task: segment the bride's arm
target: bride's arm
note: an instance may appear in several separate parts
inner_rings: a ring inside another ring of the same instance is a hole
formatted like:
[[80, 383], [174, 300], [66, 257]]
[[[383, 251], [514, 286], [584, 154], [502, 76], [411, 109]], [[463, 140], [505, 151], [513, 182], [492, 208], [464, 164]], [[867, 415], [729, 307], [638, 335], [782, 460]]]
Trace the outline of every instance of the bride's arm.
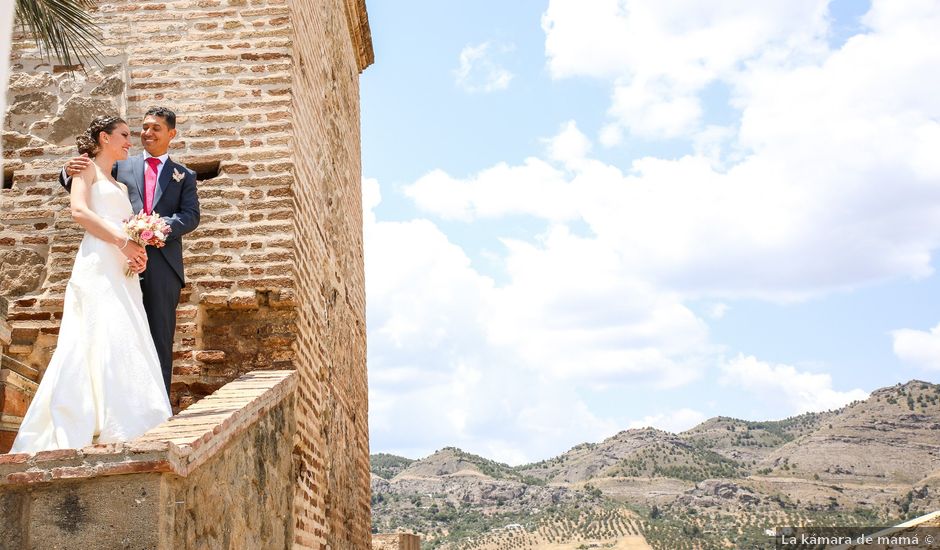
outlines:
[[128, 259], [146, 260], [146, 253], [143, 247], [132, 241], [120, 229], [108, 224], [90, 208], [91, 189], [94, 184], [94, 169], [90, 167], [72, 178], [70, 197], [71, 214], [74, 220], [93, 236], [117, 246]]

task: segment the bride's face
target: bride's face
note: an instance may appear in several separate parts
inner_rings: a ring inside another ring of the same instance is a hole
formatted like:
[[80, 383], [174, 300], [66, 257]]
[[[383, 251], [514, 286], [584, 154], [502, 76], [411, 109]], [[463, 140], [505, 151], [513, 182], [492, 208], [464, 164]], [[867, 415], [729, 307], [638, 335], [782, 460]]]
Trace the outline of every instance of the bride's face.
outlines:
[[128, 157], [128, 153], [131, 146], [130, 137], [130, 131], [128, 125], [120, 122], [111, 133], [107, 135], [106, 141], [102, 143], [102, 147], [109, 150], [113, 155], [116, 160], [124, 160]]

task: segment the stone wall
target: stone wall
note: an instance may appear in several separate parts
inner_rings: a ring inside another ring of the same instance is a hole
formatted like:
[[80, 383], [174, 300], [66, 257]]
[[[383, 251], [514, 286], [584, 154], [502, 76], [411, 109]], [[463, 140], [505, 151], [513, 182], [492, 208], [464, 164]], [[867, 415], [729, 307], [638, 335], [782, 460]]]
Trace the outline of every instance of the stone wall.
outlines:
[[290, 548], [293, 540], [293, 477], [291, 450], [295, 429], [296, 373], [291, 371], [258, 372], [247, 374], [133, 442], [23, 455], [0, 455], [0, 549], [87, 548], [184, 549], [193, 548]]
[[392, 534], [379, 534], [373, 535], [372, 546], [372, 550], [420, 550], [420, 537], [414, 534], [402, 533], [394, 533]]
[[368, 21], [363, 0], [115, 0], [100, 3], [98, 19], [102, 24], [102, 64], [72, 73], [41, 60], [30, 41], [21, 39], [14, 44], [4, 140], [4, 188], [0, 196], [0, 294], [10, 299], [0, 335], [4, 361], [0, 378], [0, 451], [8, 449], [24, 407], [47, 365], [58, 335], [64, 288], [82, 232], [67, 211], [68, 198], [54, 180], [65, 159], [74, 154], [74, 138], [94, 115], [114, 111], [124, 114], [135, 130], [149, 105], [164, 104], [177, 111], [179, 135], [170, 151], [174, 159], [196, 170], [203, 218], [199, 228], [184, 238], [187, 282], [178, 312], [171, 402], [178, 411], [252, 369], [297, 369], [299, 377], [297, 428], [293, 450], [296, 471], [294, 544], [299, 548], [367, 548], [370, 539], [365, 319], [361, 221], [358, 74], [373, 61]]

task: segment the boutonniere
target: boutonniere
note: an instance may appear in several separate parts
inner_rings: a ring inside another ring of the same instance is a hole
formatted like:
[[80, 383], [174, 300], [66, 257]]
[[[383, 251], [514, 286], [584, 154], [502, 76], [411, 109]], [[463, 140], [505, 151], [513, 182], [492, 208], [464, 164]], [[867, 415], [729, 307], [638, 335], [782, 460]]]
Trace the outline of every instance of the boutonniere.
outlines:
[[173, 173], [172, 176], [173, 180], [177, 182], [178, 184], [185, 176], [185, 174], [174, 167]]

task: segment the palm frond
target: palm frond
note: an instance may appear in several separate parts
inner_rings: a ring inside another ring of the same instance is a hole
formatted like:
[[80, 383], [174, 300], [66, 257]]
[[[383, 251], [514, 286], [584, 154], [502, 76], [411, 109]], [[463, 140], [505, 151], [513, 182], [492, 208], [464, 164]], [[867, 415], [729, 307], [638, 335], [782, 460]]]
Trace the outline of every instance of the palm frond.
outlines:
[[100, 51], [97, 46], [100, 29], [89, 11], [96, 6], [95, 0], [16, 0], [16, 16], [22, 28], [31, 32], [37, 44], [47, 58], [52, 53], [60, 63], [70, 66], [79, 64], [82, 58], [90, 58], [97, 62]]

